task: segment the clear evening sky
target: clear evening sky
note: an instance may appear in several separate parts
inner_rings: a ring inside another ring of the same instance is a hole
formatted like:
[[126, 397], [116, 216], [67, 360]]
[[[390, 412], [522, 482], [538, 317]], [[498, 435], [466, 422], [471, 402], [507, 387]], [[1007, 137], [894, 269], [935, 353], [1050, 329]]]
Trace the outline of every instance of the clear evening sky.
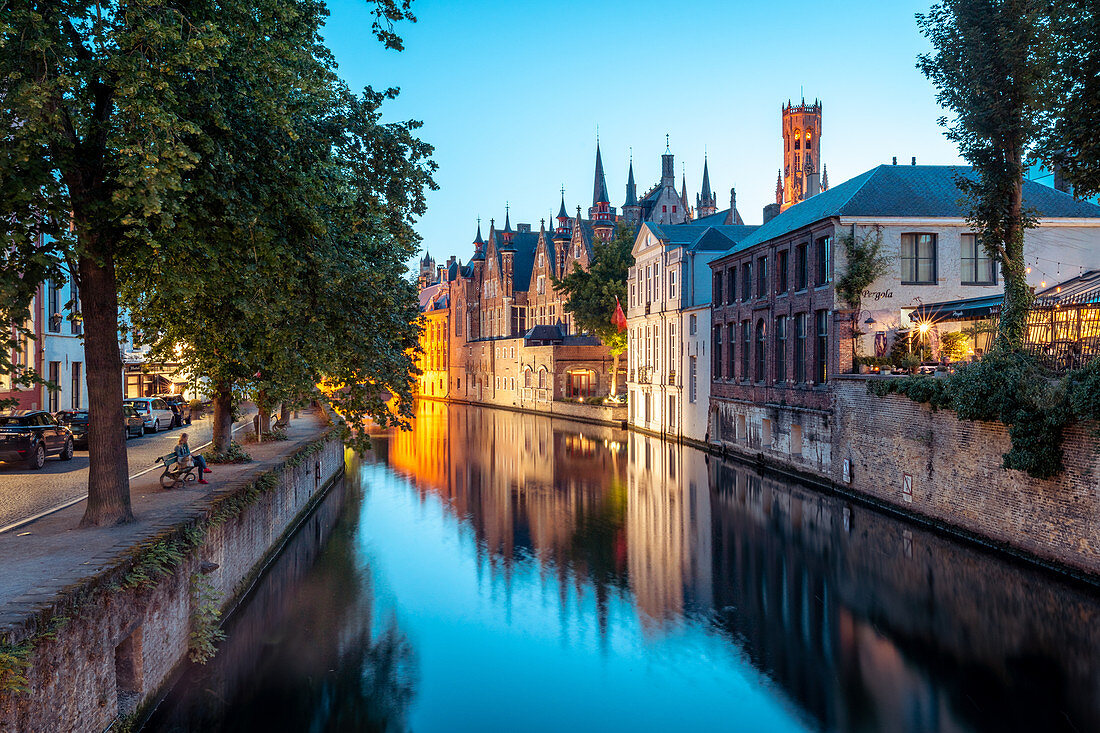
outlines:
[[788, 100], [821, 98], [823, 105], [822, 157], [832, 186], [896, 156], [900, 163], [951, 164], [960, 162], [955, 147], [944, 138], [933, 88], [915, 67], [916, 55], [928, 48], [913, 15], [927, 10], [932, 0], [843, 0], [839, 2], [573, 2], [416, 0], [412, 5], [419, 22], [398, 26], [407, 48], [402, 52], [385, 51], [370, 33], [369, 4], [364, 0], [330, 0], [331, 17], [324, 33], [340, 65], [340, 75], [354, 88], [400, 86], [401, 97], [384, 105], [386, 120], [422, 119], [421, 137], [435, 146], [440, 190], [429, 194], [428, 211], [417, 226], [427, 248], [439, 261], [452, 253], [467, 261], [479, 215], [486, 233], [490, 217], [503, 224], [506, 201], [511, 204], [511, 221], [533, 224], [556, 213], [562, 184], [570, 213], [591, 203], [597, 124], [612, 206], [622, 206], [631, 146], [639, 195], [658, 180], [666, 132], [675, 155], [678, 181], [684, 165], [692, 206], [699, 190], [705, 149], [719, 209], [727, 208], [730, 186], [736, 187], [738, 207], [747, 223], [760, 223], [762, 206], [774, 201], [776, 175], [781, 164], [780, 105]]

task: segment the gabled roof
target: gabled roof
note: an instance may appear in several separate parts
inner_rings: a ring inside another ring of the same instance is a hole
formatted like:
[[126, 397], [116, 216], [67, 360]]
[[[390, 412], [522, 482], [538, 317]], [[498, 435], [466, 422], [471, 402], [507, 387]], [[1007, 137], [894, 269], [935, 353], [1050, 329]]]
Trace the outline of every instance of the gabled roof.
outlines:
[[721, 225], [707, 227], [703, 235], [690, 245], [689, 249], [693, 251], [725, 251], [731, 245], [722, 246], [722, 239], [734, 245], [751, 236], [761, 225], [745, 225]]
[[[700, 225], [704, 224], [709, 225], [724, 225], [730, 217], [730, 210], [728, 208], [707, 216], [697, 218], [691, 223]], [[735, 212], [736, 216], [736, 220], [743, 222], [739, 212]]]
[[513, 290], [521, 292], [529, 291], [533, 267], [539, 236], [538, 232], [519, 232], [514, 235], [513, 246], [515, 253], [513, 259]]
[[[969, 166], [925, 166], [881, 165], [792, 206], [761, 227], [750, 237], [740, 243], [738, 249], [743, 249], [784, 235], [819, 221], [834, 217], [921, 218], [960, 218], [967, 214], [962, 192], [955, 181], [956, 174], [971, 179], [977, 177]], [[1025, 180], [1023, 186], [1023, 206], [1034, 211], [1039, 218], [1100, 218], [1100, 206], [1076, 200], [1070, 195], [1038, 183]]]

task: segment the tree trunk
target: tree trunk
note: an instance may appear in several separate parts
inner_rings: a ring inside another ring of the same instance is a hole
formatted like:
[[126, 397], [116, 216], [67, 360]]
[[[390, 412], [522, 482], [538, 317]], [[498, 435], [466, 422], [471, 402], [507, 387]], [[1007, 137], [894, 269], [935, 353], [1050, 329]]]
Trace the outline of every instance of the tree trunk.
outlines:
[[1000, 314], [997, 346], [1013, 350], [1021, 348], [1025, 342], [1028, 315], [1034, 296], [1026, 280], [1026, 264], [1024, 260], [1024, 231], [1022, 215], [1022, 179], [1015, 183], [1011, 205], [1004, 227], [1005, 237], [1002, 265], [1002, 276], [1004, 283], [1004, 298]]
[[232, 412], [232, 386], [225, 382], [221, 382], [214, 386], [213, 395], [213, 418], [212, 422], [213, 434], [213, 448], [216, 453], [224, 453], [229, 450], [232, 438], [233, 417]]
[[290, 410], [289, 403], [284, 401], [281, 405], [279, 421], [284, 424], [288, 424], [290, 419]]
[[265, 390], [261, 390], [257, 393], [256, 400], [256, 404], [258, 411], [259, 421], [258, 438], [262, 438], [264, 434], [270, 433], [271, 429], [271, 415], [273, 406]]
[[612, 366], [612, 370], [610, 384], [610, 398], [617, 398], [617, 381], [618, 369], [620, 354], [617, 352], [612, 352], [613, 361]]
[[78, 258], [78, 285], [80, 290], [84, 328], [84, 345], [89, 414], [88, 439], [89, 467], [87, 507], [79, 526], [111, 526], [135, 521], [131, 507], [123, 415], [122, 362], [118, 339], [118, 313], [116, 273], [113, 258], [109, 256], [96, 258], [85, 255]]

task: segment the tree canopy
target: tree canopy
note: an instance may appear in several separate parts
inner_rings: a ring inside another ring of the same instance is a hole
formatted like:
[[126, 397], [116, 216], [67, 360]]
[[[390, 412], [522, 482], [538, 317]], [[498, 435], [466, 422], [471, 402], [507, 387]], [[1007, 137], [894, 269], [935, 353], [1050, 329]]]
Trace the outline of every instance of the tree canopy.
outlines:
[[970, 203], [969, 218], [991, 258], [1000, 264], [1006, 293], [1000, 316], [999, 345], [1016, 348], [1023, 340], [1032, 294], [1027, 284], [1024, 256], [1024, 231], [1035, 223], [1022, 204], [1022, 189], [1026, 157], [1047, 119], [1042, 99], [1042, 86], [1051, 69], [1047, 44], [1051, 26], [1046, 0], [945, 0], [917, 17], [921, 30], [931, 41], [934, 51], [919, 57], [918, 66], [936, 86], [938, 102], [953, 115], [939, 121], [948, 128], [947, 137], [958, 145], [961, 155], [973, 166], [974, 177], [961, 176], [957, 181]]
[[[326, 9], [319, 0], [55, 0], [6, 5], [0, 18], [0, 72], [5, 100], [0, 117], [6, 140], [0, 151], [0, 233], [11, 245], [2, 262], [0, 316], [22, 324], [40, 278], [72, 276], [81, 290], [89, 410], [89, 499], [84, 524], [102, 525], [132, 520], [122, 426], [118, 309], [119, 274], [135, 320], [146, 318], [161, 349], [179, 348], [190, 364], [221, 385], [220, 364], [229, 365], [235, 385], [241, 373], [268, 373], [289, 384], [304, 384], [320, 359], [369, 343], [380, 348], [382, 338], [365, 331], [335, 347], [306, 343], [308, 335], [335, 324], [332, 312], [300, 309], [312, 302], [363, 311], [342, 314], [348, 323], [363, 317], [379, 329], [404, 323], [414, 301], [399, 281], [397, 260], [416, 247], [410, 219], [423, 210], [423, 188], [432, 186], [430, 148], [412, 136], [417, 123], [382, 125], [377, 111], [386, 93], [350, 94], [335, 78], [333, 60], [318, 35]], [[376, 395], [385, 382], [400, 386], [408, 361], [394, 354], [410, 339], [408, 326], [397, 332], [390, 349], [360, 355], [357, 367], [346, 361], [336, 368], [344, 378], [376, 378], [369, 387], [353, 386]], [[387, 47], [401, 49], [392, 23], [412, 19], [409, 0], [373, 0], [375, 34]], [[354, 273], [334, 272], [326, 258], [337, 249], [355, 261]], [[347, 289], [336, 293], [337, 284], [373, 287], [354, 304]], [[356, 402], [381, 416], [377, 397]], [[9, 352], [0, 358], [0, 372], [13, 369]], [[319, 358], [295, 360], [293, 350]], [[376, 257], [370, 276], [362, 265]]]
[[597, 336], [616, 356], [624, 352], [627, 345], [626, 333], [619, 331], [612, 321], [616, 306], [616, 297], [621, 302], [626, 302], [628, 272], [634, 261], [632, 250], [635, 238], [635, 229], [620, 222], [613, 238], [607, 242], [597, 240], [593, 247], [593, 258], [587, 271], [576, 264], [572, 272], [566, 274], [562, 279], [553, 281], [555, 288], [569, 296], [563, 308], [574, 316], [574, 320], [579, 329]]

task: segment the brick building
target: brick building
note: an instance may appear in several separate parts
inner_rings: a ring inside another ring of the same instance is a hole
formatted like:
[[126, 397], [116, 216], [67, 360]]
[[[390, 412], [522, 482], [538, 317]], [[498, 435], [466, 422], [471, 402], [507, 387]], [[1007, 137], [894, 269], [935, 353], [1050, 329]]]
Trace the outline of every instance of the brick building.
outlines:
[[[488, 235], [483, 237], [479, 220], [472, 255], [466, 265], [453, 259], [432, 278], [420, 277], [422, 290], [446, 282], [448, 291], [449, 351], [447, 396], [457, 399], [542, 410], [555, 401], [608, 398], [611, 387], [612, 355], [597, 339], [579, 332], [565, 308], [566, 298], [552, 284], [577, 267], [588, 269], [599, 243], [611, 240], [619, 223], [636, 224], [646, 222], [673, 224], [691, 220], [686, 191], [676, 192], [673, 155], [668, 150], [662, 157], [662, 179], [639, 198], [630, 161], [625, 201], [620, 211], [611, 206], [600, 148], [597, 142], [592, 201], [585, 218], [579, 205], [570, 213], [562, 192], [557, 215], [550, 221], [543, 220], [537, 230], [522, 222], [513, 226], [507, 209], [503, 228], [490, 219]], [[729, 211], [715, 212], [716, 198], [709, 189], [709, 171], [705, 170], [701, 199], [710, 202], [706, 210], [713, 224], [730, 217]], [[619, 397], [625, 393], [626, 359], [621, 360], [616, 384]], [[421, 264], [422, 274], [435, 265], [426, 258]]]
[[[834, 414], [833, 375], [852, 370], [854, 348], [886, 350], [899, 330], [909, 327], [909, 315], [923, 304], [1002, 292], [996, 273], [966, 221], [956, 175], [974, 175], [964, 166], [880, 166], [785, 210], [711, 263], [713, 286], [711, 345], [712, 366], [710, 440], [719, 444], [772, 453], [786, 463], [829, 474]], [[1035, 264], [1028, 275], [1035, 286], [1045, 285], [1046, 262], [1057, 263], [1063, 272], [1100, 268], [1100, 207], [1044, 186], [1025, 181], [1024, 205], [1039, 216], [1039, 225], [1025, 234], [1025, 257]], [[864, 291], [862, 309], [856, 313], [835, 296], [834, 276], [844, 271], [843, 237], [881, 236], [884, 252], [893, 262], [889, 272]], [[865, 333], [853, 341], [853, 329]]]

